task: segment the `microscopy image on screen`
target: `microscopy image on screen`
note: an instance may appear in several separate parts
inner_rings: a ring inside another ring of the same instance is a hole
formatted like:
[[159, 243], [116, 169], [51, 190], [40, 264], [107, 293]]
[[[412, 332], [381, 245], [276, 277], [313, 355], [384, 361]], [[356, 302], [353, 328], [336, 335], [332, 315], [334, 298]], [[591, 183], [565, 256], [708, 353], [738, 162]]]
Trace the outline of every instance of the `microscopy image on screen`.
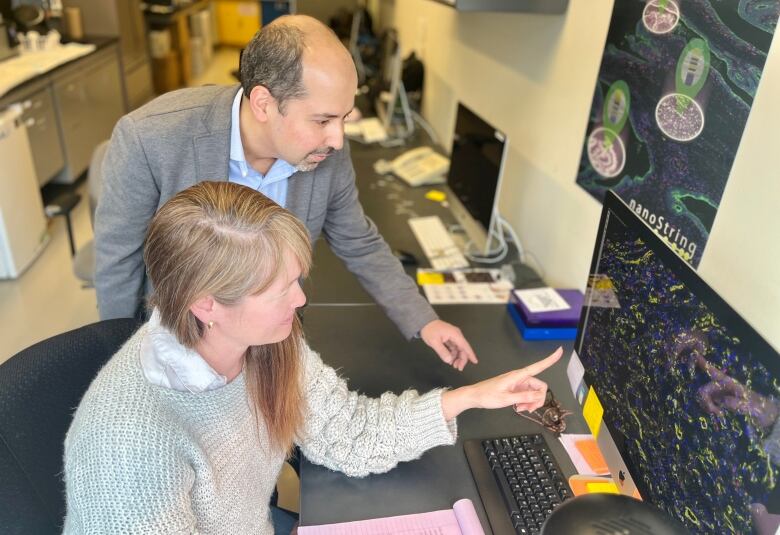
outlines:
[[716, 314], [640, 239], [615, 217], [609, 218], [596, 271], [589, 281], [614, 292], [613, 306], [590, 306], [584, 323], [579, 354], [587, 371], [586, 380], [597, 391], [605, 410], [604, 417], [643, 497], [684, 522], [693, 533], [751, 533], [757, 515], [778, 511], [777, 494], [780, 463], [780, 383], [767, 364], [766, 344], [730, 310]]

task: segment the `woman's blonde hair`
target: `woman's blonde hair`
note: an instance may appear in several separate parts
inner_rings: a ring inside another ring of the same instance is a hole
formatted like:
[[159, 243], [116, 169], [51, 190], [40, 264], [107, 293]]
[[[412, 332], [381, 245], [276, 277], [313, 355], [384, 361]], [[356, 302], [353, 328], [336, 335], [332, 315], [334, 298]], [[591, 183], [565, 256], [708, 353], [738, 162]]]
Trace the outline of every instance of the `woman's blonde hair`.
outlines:
[[[162, 325], [171, 331], [183, 345], [194, 349], [204, 332], [204, 326], [189, 309], [201, 297], [211, 296], [219, 303], [229, 306], [239, 303], [244, 297], [265, 291], [285, 269], [284, 253], [289, 250], [299, 263], [303, 276], [307, 276], [311, 263], [311, 247], [307, 230], [294, 215], [251, 188], [228, 182], [202, 182], [175, 195], [164, 204], [151, 221], [144, 244], [144, 259], [153, 290], [148, 304], [158, 309]], [[281, 342], [251, 347], [247, 350], [244, 372], [249, 395], [256, 418], [265, 422], [271, 446], [288, 452], [300, 428], [304, 413], [301, 380], [301, 356], [304, 344], [301, 326], [296, 315], [290, 337]]]

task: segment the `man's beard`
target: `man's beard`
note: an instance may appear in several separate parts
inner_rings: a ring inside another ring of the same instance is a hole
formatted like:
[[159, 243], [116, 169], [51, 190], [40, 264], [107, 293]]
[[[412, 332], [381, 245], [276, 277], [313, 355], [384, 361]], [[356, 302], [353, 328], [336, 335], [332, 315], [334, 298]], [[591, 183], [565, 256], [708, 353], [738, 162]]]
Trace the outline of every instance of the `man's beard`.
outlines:
[[317, 166], [325, 160], [317, 161], [312, 161], [308, 159], [313, 156], [330, 156], [336, 150], [332, 147], [328, 147], [324, 149], [317, 149], [308, 154], [304, 159], [299, 162], [294, 166], [298, 172], [306, 172], [314, 170]]

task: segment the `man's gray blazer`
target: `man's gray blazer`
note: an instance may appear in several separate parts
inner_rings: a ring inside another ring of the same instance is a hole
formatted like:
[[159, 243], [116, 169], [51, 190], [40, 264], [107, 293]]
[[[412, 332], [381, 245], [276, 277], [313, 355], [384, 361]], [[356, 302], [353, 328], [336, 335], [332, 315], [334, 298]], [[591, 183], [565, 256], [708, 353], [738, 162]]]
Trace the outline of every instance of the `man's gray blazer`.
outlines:
[[[96, 213], [95, 230], [96, 265], [95, 283], [101, 319], [134, 316], [149, 288], [142, 256], [143, 241], [152, 215], [174, 194], [201, 181], [228, 179], [232, 103], [238, 89], [238, 85], [231, 87], [212, 86], [171, 92], [123, 117], [115, 128], [102, 166], [103, 186]], [[348, 144], [330, 156], [313, 171], [295, 173], [289, 180], [286, 207], [305, 223], [313, 242], [323, 233], [331, 247], [407, 338], [411, 338], [425, 325], [438, 317], [418, 291], [413, 280], [407, 276], [372, 222], [365, 215], [359, 202]]]

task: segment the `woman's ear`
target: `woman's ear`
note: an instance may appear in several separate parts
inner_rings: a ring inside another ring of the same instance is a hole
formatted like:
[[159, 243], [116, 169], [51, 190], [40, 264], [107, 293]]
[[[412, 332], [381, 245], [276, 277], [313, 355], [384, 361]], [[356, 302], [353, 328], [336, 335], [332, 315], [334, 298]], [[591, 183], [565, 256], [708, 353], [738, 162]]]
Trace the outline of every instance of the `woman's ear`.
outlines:
[[189, 308], [193, 315], [204, 324], [208, 324], [210, 320], [213, 321], [211, 317], [214, 311], [215, 300], [211, 295], [198, 298]]
[[274, 105], [275, 100], [268, 89], [261, 85], [257, 85], [252, 89], [250, 94], [248, 97], [250, 108], [254, 117], [261, 122], [266, 122], [269, 117], [269, 108]]

